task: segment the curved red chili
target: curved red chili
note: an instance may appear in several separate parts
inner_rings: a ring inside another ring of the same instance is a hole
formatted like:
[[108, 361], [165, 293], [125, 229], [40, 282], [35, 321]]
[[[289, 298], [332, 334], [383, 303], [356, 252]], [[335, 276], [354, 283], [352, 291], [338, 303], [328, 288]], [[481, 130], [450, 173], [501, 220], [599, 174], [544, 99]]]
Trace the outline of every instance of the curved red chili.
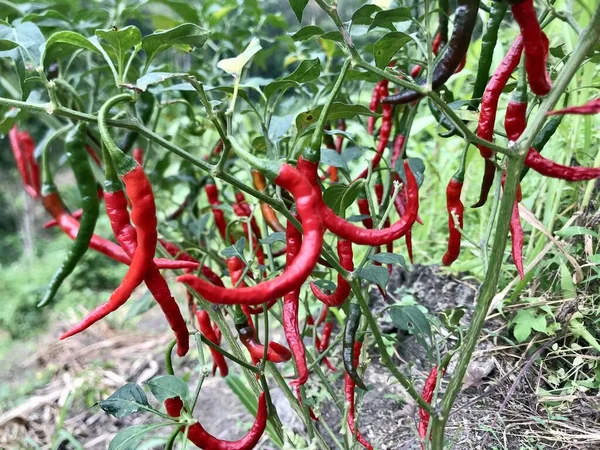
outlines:
[[219, 207], [221, 203], [218, 197], [219, 192], [214, 180], [212, 177], [209, 177], [205, 185], [205, 191], [207, 195], [208, 201], [211, 206], [211, 208], [214, 220], [220, 235], [225, 242], [227, 241], [226, 234], [227, 225], [225, 219], [224, 212]]
[[[309, 373], [306, 360], [305, 349], [299, 329], [298, 318], [300, 289], [298, 288], [285, 294], [283, 302], [283, 327], [286, 339], [294, 357], [298, 373], [298, 378], [291, 383], [298, 386], [305, 384], [308, 379]], [[294, 262], [300, 250], [302, 243], [302, 235], [292, 222], [288, 221], [286, 229], [286, 242], [287, 246], [286, 265], [289, 266]]]
[[[337, 275], [337, 285], [335, 291], [331, 294], [324, 294], [317, 286], [314, 282], [311, 282], [310, 287], [313, 294], [322, 302], [326, 305], [332, 307], [341, 306], [347, 299], [351, 291], [350, 283], [340, 274]], [[352, 243], [343, 239], [338, 239], [337, 247], [337, 251], [341, 266], [345, 269], [350, 272], [354, 270], [353, 257]]]
[[[200, 264], [198, 260], [179, 248], [176, 244], [167, 241], [163, 239], [158, 239], [161, 244], [170, 255], [177, 260], [182, 261], [186, 261], [197, 264], [196, 265], [197, 268]], [[225, 286], [220, 276], [213, 271], [210, 267], [206, 265], [202, 265], [201, 270], [202, 275], [213, 284], [219, 286]]]
[[556, 110], [551, 111], [546, 114], [548, 115], [576, 114], [586, 115], [591, 114], [596, 114], [600, 113], [600, 99], [591, 100], [583, 105], [577, 106], [573, 106]]
[[325, 226], [332, 232], [342, 238], [357, 244], [375, 246], [383, 245], [393, 241], [405, 235], [410, 229], [417, 218], [419, 202], [418, 197], [418, 184], [406, 160], [404, 166], [407, 180], [408, 200], [406, 214], [398, 221], [386, 229], [366, 229], [359, 227], [336, 215], [323, 201], [317, 179], [317, 164], [306, 159], [299, 157], [297, 167], [311, 184], [317, 195], [319, 214]]
[[41, 189], [39, 167], [34, 155], [35, 145], [29, 133], [25, 131], [20, 132], [16, 124], [9, 130], [9, 141], [17, 166], [19, 172], [21, 176], [25, 190], [32, 198], [37, 199], [40, 197]]
[[546, 66], [549, 48], [548, 39], [541, 29], [535, 11], [533, 0], [518, 0], [518, 2], [511, 0], [511, 7], [515, 21], [518, 23], [524, 41], [525, 61], [525, 67], [527, 74], [527, 78], [532, 91], [537, 95], [543, 96], [549, 92], [552, 86], [551, 80]]
[[132, 156], [135, 161], [140, 165], [143, 165], [144, 154], [144, 150], [140, 147], [136, 147], [132, 152]]
[[[235, 325], [242, 343], [248, 350], [252, 359], [255, 364], [263, 358], [264, 354], [264, 346], [257, 341], [254, 329], [248, 322], [243, 322]], [[284, 346], [278, 343], [272, 341], [267, 344], [267, 360], [276, 363], [288, 361], [292, 358], [292, 352]]]
[[[345, 383], [345, 398], [348, 405], [347, 423], [349, 430], [352, 435], [356, 434], [356, 437], [359, 443], [369, 450], [374, 450], [370, 443], [366, 440], [358, 430], [355, 430], [355, 407], [354, 403], [355, 397], [355, 383], [346, 372], [344, 379]], [[356, 340], [354, 344], [353, 362], [354, 366], [358, 366], [360, 354], [362, 346], [362, 342]]]
[[447, 249], [442, 259], [442, 263], [447, 266], [451, 265], [460, 255], [461, 234], [457, 227], [453, 216], [456, 216], [459, 225], [462, 230], [463, 224], [464, 206], [460, 198], [463, 185], [463, 180], [455, 174], [449, 181], [446, 191], [446, 202], [448, 214], [448, 220], [449, 236]]
[[275, 182], [294, 196], [298, 213], [304, 227], [304, 238], [301, 248], [295, 261], [287, 267], [283, 274], [275, 278], [250, 287], [231, 289], [217, 287], [193, 275], [184, 275], [177, 278], [178, 281], [188, 284], [210, 302], [224, 304], [235, 304], [258, 305], [284, 295], [288, 292], [297, 288], [308, 278], [319, 258], [323, 240], [323, 229], [318, 208], [318, 199], [312, 187], [301, 173], [288, 164], [282, 164]]
[[[198, 421], [187, 428], [187, 437], [193, 444], [202, 449], [207, 450], [253, 450], [260, 440], [266, 428], [268, 416], [268, 412], [265, 394], [263, 391], [258, 398], [258, 406], [257, 415], [254, 423], [250, 430], [242, 439], [235, 441], [227, 441], [216, 438], [206, 431]], [[178, 396], [163, 401], [167, 412], [171, 417], [180, 417], [184, 407], [183, 402]], [[182, 426], [180, 431], [184, 432], [186, 428]]]
[[[220, 340], [212, 326], [208, 313], [204, 310], [197, 310], [195, 314], [197, 318], [200, 330], [206, 337], [209, 340], [215, 344], [219, 344]], [[226, 377], [228, 374], [228, 365], [223, 355], [213, 348], [209, 348], [214, 361], [219, 370], [222, 377]], [[214, 376], [214, 369], [213, 374]]]
[[[434, 366], [432, 369], [425, 382], [421, 396], [427, 403], [431, 403], [437, 382], [438, 374], [438, 367]], [[419, 418], [418, 431], [419, 435], [423, 440], [426, 436], [429, 424], [430, 416], [426, 410], [419, 408]], [[445, 373], [445, 369], [444, 369], [441, 376]], [[422, 443], [423, 450], [425, 447]]]
[[[377, 114], [380, 99], [383, 97], [381, 93], [381, 88], [385, 83], [386, 87], [388, 82], [387, 80], [381, 80], [375, 84], [373, 89], [369, 107], [370, 111]], [[369, 116], [367, 120], [367, 131], [369, 135], [373, 134], [377, 117]]]
[[[380, 173], [377, 173], [377, 180], [374, 186], [374, 190], [378, 204], [380, 210], [383, 204], [384, 187], [382, 178]], [[412, 263], [412, 252], [411, 233], [411, 229], [406, 233], [405, 238], [407, 243], [407, 247], [410, 249], [409, 254]], [[393, 253], [393, 242], [388, 242], [386, 245], [386, 251], [389, 253]], [[383, 226], [385, 228], [389, 227], [391, 222], [390, 222], [389, 215], [385, 220]], [[388, 274], [392, 275], [391, 274], [392, 270], [392, 265], [388, 263]]]

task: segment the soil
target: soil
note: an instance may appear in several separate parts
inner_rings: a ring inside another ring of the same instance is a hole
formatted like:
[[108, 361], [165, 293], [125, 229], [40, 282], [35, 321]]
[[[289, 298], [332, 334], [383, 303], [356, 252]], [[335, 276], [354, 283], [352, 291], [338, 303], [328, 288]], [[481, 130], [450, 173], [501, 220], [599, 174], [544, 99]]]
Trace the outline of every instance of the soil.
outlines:
[[[127, 426], [156, 422], [150, 414], [136, 414], [120, 419], [107, 415], [96, 404], [127, 382], [142, 383], [165, 372], [162, 353], [171, 336], [159, 313], [154, 309], [142, 316], [135, 332], [116, 331], [103, 324], [98, 324], [75, 339], [59, 342], [56, 337], [73, 318], [64, 319], [32, 348], [23, 345], [12, 352], [19, 356], [10, 359], [0, 373], [0, 382], [5, 389], [17, 389], [27, 379], [42, 377], [37, 383], [41, 386], [17, 405], [0, 412], [0, 449], [50, 449], [59, 437], [71, 435], [86, 449], [105, 450], [116, 433]], [[449, 421], [447, 431], [455, 449], [600, 449], [600, 401], [590, 393], [583, 392], [551, 410], [541, 403], [537, 394], [544, 381], [543, 368], [536, 361], [517, 379], [526, 355], [498, 338], [506, 323], [494, 318], [486, 323], [486, 330], [467, 373], [466, 381]], [[374, 349], [370, 348], [365, 377], [371, 389], [361, 398], [358, 410], [360, 432], [379, 450], [421, 449], [416, 433], [417, 407], [381, 364]], [[415, 266], [410, 271], [395, 268], [390, 281], [389, 297], [384, 301], [374, 288], [371, 293], [372, 310], [377, 312], [395, 302], [413, 299], [434, 315], [451, 308], [462, 307], [466, 310], [461, 323], [468, 324], [477, 287], [465, 277], [462, 281], [444, 274], [437, 267]], [[233, 440], [241, 437], [254, 420], [224, 380], [218, 377], [209, 377], [204, 382], [195, 415], [208, 430], [223, 439]], [[418, 390], [431, 368], [427, 354], [418, 340], [400, 330], [384, 314], [380, 324], [387, 332], [397, 332], [396, 359], [399, 369], [408, 377], [416, 380]], [[318, 378], [313, 376], [306, 387], [322, 419], [336, 434], [340, 428], [341, 414], [334, 404], [326, 401]], [[301, 422], [278, 389], [274, 388], [271, 393], [280, 418], [290, 436], [304, 433]], [[193, 374], [188, 385], [193, 386], [199, 370], [192, 358], [186, 358], [183, 363], [176, 359], [175, 372]], [[335, 380], [336, 391], [343, 396], [343, 376], [339, 373], [327, 375]], [[266, 438], [257, 448], [265, 450], [274, 448]], [[63, 450], [80, 448], [66, 442], [58, 448]], [[322, 424], [317, 424], [326, 440], [331, 441]], [[335, 353], [331, 359], [341, 369], [340, 358]], [[296, 444], [285, 448], [306, 448]], [[61, 424], [61, 412], [66, 416]]]

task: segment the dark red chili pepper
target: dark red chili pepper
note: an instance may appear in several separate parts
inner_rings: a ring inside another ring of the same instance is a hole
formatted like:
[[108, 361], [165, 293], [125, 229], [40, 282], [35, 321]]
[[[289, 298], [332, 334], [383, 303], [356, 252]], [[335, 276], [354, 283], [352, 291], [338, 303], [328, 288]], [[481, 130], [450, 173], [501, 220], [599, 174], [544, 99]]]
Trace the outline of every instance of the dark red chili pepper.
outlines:
[[[437, 382], [438, 374], [438, 367], [434, 366], [431, 371], [425, 382], [421, 396], [427, 403], [431, 403]], [[419, 408], [419, 420], [418, 431], [419, 435], [423, 440], [426, 436], [429, 424], [430, 416], [426, 410]], [[445, 368], [442, 372], [442, 377], [445, 372]], [[425, 448], [424, 444], [422, 444], [422, 448]]]
[[[308, 379], [309, 373], [306, 360], [305, 349], [299, 329], [298, 318], [300, 289], [298, 287], [284, 295], [283, 312], [283, 327], [287, 342], [293, 354], [298, 373], [298, 378], [291, 383], [298, 386], [305, 384]], [[286, 232], [286, 242], [287, 246], [286, 265], [290, 266], [296, 258], [302, 245], [302, 234], [296, 228], [291, 221], [288, 221]]]
[[300, 156], [297, 166], [300, 171], [312, 185], [317, 197], [319, 214], [326, 227], [335, 234], [344, 239], [357, 244], [375, 246], [383, 245], [393, 241], [405, 235], [412, 226], [418, 215], [418, 184], [407, 162], [404, 163], [405, 171], [407, 179], [408, 197], [407, 213], [398, 221], [386, 229], [367, 229], [359, 227], [338, 216], [323, 202], [317, 178], [317, 163]]
[[[249, 352], [252, 359], [255, 364], [263, 358], [264, 354], [264, 345], [259, 343], [256, 337], [254, 329], [244, 318], [244, 321], [235, 325], [239, 335], [241, 343], [246, 347]], [[276, 363], [288, 361], [292, 358], [292, 354], [289, 349], [278, 343], [272, 341], [267, 344], [267, 360]]]
[[35, 159], [34, 153], [35, 145], [30, 135], [24, 131], [20, 133], [16, 124], [11, 129], [9, 133], [9, 139], [11, 147], [25, 190], [32, 198], [36, 199], [40, 197], [41, 188], [40, 183], [39, 167]]
[[[381, 93], [381, 89], [385, 84], [385, 88], [387, 92], [387, 86], [389, 82], [386, 80], [381, 80], [375, 84], [373, 89], [370, 103], [369, 108], [372, 113], [377, 113], [379, 104], [379, 102], [383, 96]], [[370, 136], [374, 133], [375, 124], [377, 117], [369, 116], [367, 120], [367, 131]]]
[[406, 140], [406, 136], [402, 132], [398, 132], [394, 140], [393, 149], [391, 159], [391, 168], [395, 170], [397, 160], [402, 158], [403, 151]]
[[[113, 294], [107, 302], [97, 307], [78, 324], [62, 335], [61, 339], [77, 334], [120, 307], [129, 297], [131, 290], [141, 283], [137, 283], [137, 278], [141, 277], [164, 313], [177, 339], [179, 356], [185, 355], [189, 348], [189, 337], [187, 326], [179, 308], [157, 266], [152, 260], [156, 245], [156, 218], [151, 187], [141, 167], [136, 164], [135, 168], [122, 176], [128, 196], [132, 205], [131, 220], [136, 227], [132, 226], [127, 208], [127, 200], [114, 170], [110, 156], [106, 152], [105, 157], [106, 183], [105, 204], [114, 234], [121, 246], [132, 259], [132, 264], [121, 285]], [[133, 263], [140, 257], [148, 258], [150, 263]], [[147, 248], [140, 252], [142, 245]], [[135, 272], [129, 276], [132, 268]]]
[[219, 194], [218, 189], [213, 178], [209, 177], [205, 185], [205, 191], [207, 195], [208, 201], [211, 206], [211, 208], [216, 225], [220, 235], [225, 242], [227, 241], [226, 234], [227, 225], [225, 220], [224, 211], [218, 207], [222, 204], [221, 203], [218, 197]]
[[[444, 84], [456, 70], [465, 56], [467, 52], [470, 42], [472, 33], [478, 16], [479, 0], [458, 0], [454, 18], [454, 30], [449, 44], [444, 55], [441, 58], [434, 69], [432, 77], [432, 89], [436, 90]], [[382, 99], [382, 103], [393, 104], [404, 104], [412, 102], [422, 97], [416, 91], [406, 90], [397, 94]]]
[[[260, 206], [262, 214], [265, 221], [272, 231], [277, 232], [285, 232], [285, 227], [282, 225], [274, 211], [268, 203], [261, 201]], [[260, 191], [264, 193], [266, 190], [266, 178], [261, 172], [256, 170], [252, 170], [252, 175], [254, 187]]]
[[[382, 107], [382, 121], [379, 134], [376, 153], [371, 163], [371, 171], [377, 168], [389, 141], [393, 123], [393, 106], [385, 104]], [[388, 92], [388, 80], [383, 80], [380, 89], [381, 96], [387, 96]], [[355, 181], [359, 179], [364, 178], [368, 175], [368, 169], [364, 169], [355, 179]]]
[[[489, 141], [493, 140], [495, 120], [500, 96], [512, 73], [515, 70], [519, 63], [523, 49], [523, 38], [519, 35], [515, 40], [508, 52], [494, 73], [487, 86], [484, 92], [482, 100], [477, 132], [478, 137]], [[478, 145], [482, 157], [487, 158], [492, 158], [493, 151], [483, 145]]]
[[543, 96], [549, 92], [552, 86], [551, 80], [546, 65], [549, 47], [548, 43], [548, 39], [541, 29], [535, 11], [533, 0], [509, 0], [515, 21], [518, 23], [524, 41], [525, 61], [525, 67], [527, 74], [528, 81], [532, 91], [537, 95]]
[[[366, 448], [372, 450], [373, 448], [370, 443], [366, 440], [358, 430], [355, 430], [355, 407], [354, 403], [355, 397], [355, 382], [347, 372], [344, 377], [345, 383], [345, 399], [348, 405], [348, 409], [347, 422], [349, 430], [352, 435], [356, 435], [357, 441]], [[358, 365], [362, 346], [362, 342], [356, 341], [351, 349], [351, 361], [355, 371]]]
[[[313, 333], [315, 348], [322, 348], [322, 343], [319, 337], [316, 329], [314, 320], [311, 314], [307, 312], [306, 321], [307, 326], [313, 327]], [[333, 372], [337, 372], [337, 370], [333, 364], [329, 360], [326, 356], [321, 361]]]
[[[158, 239], [161, 244], [170, 255], [177, 260], [184, 261], [188, 261], [197, 264], [197, 268], [200, 264], [198, 260], [182, 250], [175, 244], [167, 241], [163, 239]], [[202, 265], [201, 270], [202, 275], [209, 281], [213, 284], [219, 286], [224, 286], [223, 282], [219, 276], [210, 267], [206, 265]]]
[[303, 174], [286, 163], [280, 165], [274, 182], [294, 195], [299, 216], [303, 225], [304, 237], [302, 245], [297, 257], [293, 263], [287, 267], [283, 274], [270, 280], [262, 282], [254, 286], [234, 289], [229, 289], [217, 287], [193, 275], [184, 275], [177, 278], [178, 281], [188, 284], [197, 291], [207, 300], [214, 303], [227, 304], [259, 305], [281, 296], [299, 287], [308, 278], [319, 258], [323, 240], [323, 229], [318, 208], [319, 200], [312, 187]]
[[453, 175], [448, 184], [446, 191], [446, 201], [448, 213], [448, 220], [449, 236], [447, 249], [442, 259], [442, 263], [447, 266], [451, 265], [460, 255], [461, 235], [460, 231], [457, 229], [454, 217], [455, 215], [461, 230], [463, 227], [464, 206], [460, 198], [464, 180], [464, 170], [459, 169], [459, 171]]
[[[263, 391], [258, 398], [258, 409], [255, 421], [249, 432], [241, 439], [236, 441], [227, 441], [219, 439], [213, 436], [206, 431], [198, 421], [187, 428], [187, 437], [193, 444], [202, 449], [207, 450], [250, 450], [254, 449], [260, 440], [266, 428], [268, 416], [268, 412], [265, 394]], [[178, 396], [163, 401], [167, 412], [171, 417], [180, 417], [184, 407], [183, 402]], [[182, 426], [180, 430], [183, 433], [186, 427]]]
[[373, 219], [371, 218], [371, 214], [368, 200], [365, 193], [361, 190], [358, 196], [357, 202], [360, 214], [367, 217], [362, 219], [363, 226], [368, 229], [372, 229], [374, 225], [373, 223]]
[[[212, 326], [208, 313], [204, 310], [197, 310], [195, 314], [197, 318], [200, 330], [206, 337], [210, 341], [218, 345], [220, 340]], [[228, 365], [223, 355], [213, 348], [209, 348], [216, 366], [218, 367], [222, 377], [226, 377], [228, 374]], [[213, 376], [215, 373], [215, 368], [213, 368]]]
[[[481, 109], [477, 131], [477, 135], [481, 138], [489, 141], [493, 140], [494, 132], [494, 128], [499, 98], [511, 75], [518, 65], [520, 60], [523, 49], [523, 37], [519, 35], [514, 42], [506, 55], [490, 80], [484, 92], [481, 104]], [[475, 208], [480, 207], [486, 203], [495, 175], [495, 165], [489, 159], [493, 157], [493, 152], [488, 148], [483, 145], [478, 145], [482, 157], [486, 159], [485, 164], [485, 168], [480, 195], [478, 202], [471, 207]]]
[[585, 115], [592, 114], [596, 114], [600, 113], [600, 99], [591, 100], [583, 105], [577, 106], [573, 106], [556, 110], [551, 111], [546, 114], [548, 115], [574, 114], [580, 114]]
[[[338, 273], [336, 290], [331, 294], [324, 294], [317, 286], [314, 282], [311, 282], [310, 287], [313, 294], [322, 302], [326, 305], [332, 307], [341, 306], [347, 299], [351, 291], [350, 285], [344, 277]], [[337, 244], [337, 251], [341, 266], [350, 272], [354, 270], [352, 243], [340, 238]]]

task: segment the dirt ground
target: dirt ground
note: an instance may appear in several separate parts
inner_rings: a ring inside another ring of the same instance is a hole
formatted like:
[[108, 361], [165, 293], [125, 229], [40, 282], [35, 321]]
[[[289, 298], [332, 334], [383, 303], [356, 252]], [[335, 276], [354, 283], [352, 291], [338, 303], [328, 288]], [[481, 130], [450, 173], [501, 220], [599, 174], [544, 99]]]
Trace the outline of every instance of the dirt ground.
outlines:
[[[65, 325], [58, 321], [57, 328], [49, 331], [34, 349], [26, 346], [14, 350], [14, 357], [3, 364], [0, 381], [7, 389], [16, 389], [27, 375], [40, 378], [45, 373], [48, 379], [38, 379], [39, 388], [23, 402], [8, 411], [0, 411], [0, 449], [51, 449], [58, 438], [72, 435], [83, 447], [68, 443], [61, 446], [61, 450], [81, 448], [95, 450], [106, 449], [116, 433], [127, 426], [156, 421], [150, 414], [136, 414], [120, 419], [107, 415], [96, 404], [127, 382], [141, 383], [164, 373], [163, 352], [170, 337], [159, 313], [152, 310], [143, 316], [135, 332], [116, 331], [101, 323], [82, 334], [80, 338], [60, 342], [55, 339]], [[537, 392], [544, 383], [544, 369], [525, 347], [516, 349], [498, 337], [506, 325], [499, 318], [486, 322], [486, 329], [467, 374], [466, 383], [450, 418], [447, 431], [455, 449], [600, 449], [600, 398], [591, 393], [582, 393], [553, 404], [552, 410], [540, 401]], [[360, 430], [378, 450], [408, 450], [421, 448], [416, 435], [417, 407], [381, 365], [374, 350], [370, 349], [370, 359], [365, 377], [372, 389], [365, 394], [359, 405]], [[409, 295], [434, 314], [451, 307], [464, 306], [467, 312], [461, 321], [468, 323], [477, 286], [442, 274], [436, 267], [415, 266], [411, 271], [394, 270], [389, 293], [397, 300]], [[253, 419], [223, 379], [210, 376], [204, 383], [195, 415], [208, 430], [224, 440], [242, 437]], [[422, 381], [430, 369], [426, 354], [415, 339], [399, 334], [401, 342], [395, 349], [399, 369], [408, 376]], [[302, 434], [301, 423], [279, 390], [273, 388], [272, 395], [280, 418], [290, 432]], [[322, 418], [334, 431], [339, 430], [340, 412], [330, 403], [317, 401]], [[182, 368], [176, 364], [176, 372], [198, 374], [194, 362], [186, 360]], [[374, 289], [371, 300], [375, 313], [386, 305]], [[308, 387], [318, 400], [319, 382], [312, 377]], [[343, 378], [339, 375], [332, 375], [341, 397]], [[393, 330], [393, 323], [382, 320], [383, 329]], [[272, 449], [265, 439], [257, 448]], [[334, 355], [332, 361], [341, 368], [340, 358]], [[323, 424], [317, 425], [328, 439]], [[188, 384], [194, 387], [194, 375]]]

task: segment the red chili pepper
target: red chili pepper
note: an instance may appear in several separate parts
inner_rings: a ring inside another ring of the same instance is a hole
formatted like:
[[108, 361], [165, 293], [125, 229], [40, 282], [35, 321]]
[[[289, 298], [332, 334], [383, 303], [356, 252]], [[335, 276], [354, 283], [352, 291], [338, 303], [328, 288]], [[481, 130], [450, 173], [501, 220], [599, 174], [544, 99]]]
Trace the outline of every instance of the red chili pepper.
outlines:
[[422, 66], [417, 64], [411, 68], [410, 74], [412, 78], [417, 78], [420, 74], [422, 70]]
[[392, 154], [391, 159], [391, 168], [395, 170], [397, 160], [401, 158], [404, 146], [406, 140], [406, 136], [402, 133], [397, 133], [394, 141]]
[[87, 145], [86, 145], [85, 149], [89, 155], [93, 160], [98, 167], [102, 168], [102, 163], [98, 155], [94, 149], [91, 146]]
[[[268, 412], [265, 394], [263, 391], [258, 398], [258, 406], [257, 415], [254, 423], [250, 430], [242, 439], [235, 441], [227, 441], [219, 439], [213, 436], [206, 431], [198, 421], [187, 428], [187, 437], [193, 444], [202, 449], [207, 450], [250, 450], [254, 449], [260, 440], [266, 428], [268, 416]], [[180, 417], [184, 407], [183, 402], [178, 396], [163, 401], [167, 412], [171, 417]], [[180, 430], [182, 433], [186, 430], [182, 425]]]
[[207, 195], [208, 201], [211, 206], [211, 208], [216, 225], [220, 235], [225, 242], [227, 241], [226, 234], [227, 225], [225, 219], [224, 212], [219, 207], [221, 203], [218, 197], [219, 193], [213, 178], [209, 177], [205, 185], [205, 191]]
[[[137, 283], [139, 277], [146, 283], [150, 291], [163, 311], [177, 339], [179, 356], [185, 355], [189, 348], [189, 336], [186, 324], [165, 280], [152, 260], [157, 241], [155, 208], [151, 187], [141, 167], [137, 167], [122, 177], [129, 197], [133, 206], [131, 214], [131, 220], [136, 227], [132, 226], [127, 208], [127, 200], [123, 191], [118, 189], [111, 192], [109, 188], [105, 195], [105, 202], [107, 213], [116, 238], [119, 243], [132, 258], [132, 263], [122, 285], [124, 293], [119, 296], [119, 287], [111, 297], [108, 302], [96, 308], [77, 325], [62, 335], [63, 339], [78, 333], [120, 307], [128, 298], [131, 290], [142, 282]], [[149, 262], [136, 262], [141, 257], [148, 258]], [[113, 181], [107, 181], [107, 186]]]
[[[45, 222], [42, 227], [43, 229], [47, 229], [58, 226], [58, 222], [54, 219], [52, 219]], [[78, 220], [80, 219], [83, 213], [83, 209], [81, 208], [71, 213], [71, 217], [72, 217]]]
[[144, 150], [140, 147], [136, 147], [132, 152], [132, 156], [135, 161], [140, 165], [143, 165], [144, 154]]
[[[309, 313], [307, 313], [306, 320], [307, 326], [313, 326], [313, 332], [315, 348], [321, 348], [323, 344], [322, 343], [318, 335], [312, 315]], [[337, 370], [327, 357], [324, 357], [321, 361], [333, 372], [337, 372]]]
[[523, 256], [523, 248], [524, 240], [522, 227], [520, 222], [519, 207], [518, 208], [519, 201], [515, 200], [510, 222], [510, 231], [512, 238], [512, 257], [521, 279], [524, 279]]
[[[257, 341], [254, 329], [248, 322], [244, 321], [243, 323], [236, 323], [236, 328], [240, 337], [240, 340], [249, 352], [252, 359], [255, 364], [263, 358], [264, 354], [264, 346]], [[267, 344], [267, 360], [276, 363], [288, 361], [292, 358], [292, 352], [284, 346], [272, 341]]]
[[[381, 90], [382, 86], [387, 86], [388, 83], [387, 80], [381, 80], [375, 84], [373, 89], [370, 103], [369, 108], [372, 113], [377, 113], [380, 99], [383, 97]], [[369, 116], [367, 124], [367, 131], [370, 136], [374, 133], [375, 123], [377, 118], [373, 116]]]
[[25, 191], [34, 199], [39, 199], [41, 190], [40, 183], [39, 167], [35, 159], [34, 153], [35, 145], [29, 133], [25, 132], [19, 132], [16, 123], [9, 132], [9, 139], [12, 151], [16, 161], [18, 169], [24, 185]]
[[[376, 153], [371, 163], [371, 170], [374, 170], [378, 165], [381, 160], [388, 143], [392, 128], [393, 116], [393, 106], [386, 104], [382, 104], [382, 121], [380, 129]], [[388, 80], [383, 80], [380, 89], [381, 96], [388, 96]], [[364, 169], [355, 179], [355, 181], [359, 179], [364, 178], [368, 175], [368, 169]]]
[[[575, 167], [562, 165], [554, 162], [545, 158], [532, 147], [529, 150], [524, 163], [529, 167], [542, 175], [553, 178], [563, 179], [569, 181], [582, 181], [594, 179], [600, 177], [600, 168]], [[506, 133], [510, 141], [515, 141], [520, 137], [526, 126], [526, 114], [527, 104], [520, 102], [509, 102], [506, 113], [507, 120], [505, 123]]]
[[275, 278], [250, 287], [231, 289], [216, 287], [193, 275], [184, 275], [177, 278], [178, 281], [188, 284], [202, 295], [208, 301], [221, 304], [234, 304], [259, 305], [281, 296], [297, 288], [308, 278], [319, 258], [323, 240], [323, 229], [320, 215], [318, 210], [319, 200], [312, 187], [301, 173], [288, 164], [281, 164], [275, 183], [287, 190], [294, 196], [298, 213], [304, 227], [304, 237], [302, 246], [294, 263], [288, 266], [283, 274]]
[[404, 165], [407, 179], [408, 197], [407, 213], [398, 221], [388, 228], [372, 230], [359, 227], [338, 216], [322, 201], [320, 188], [317, 178], [317, 164], [300, 156], [297, 166], [311, 184], [317, 195], [318, 208], [320, 217], [327, 228], [335, 234], [344, 239], [357, 244], [375, 246], [383, 245], [393, 241], [405, 235], [411, 228], [418, 215], [418, 184], [406, 161]]
[[[280, 222], [271, 206], [268, 203], [261, 201], [260, 206], [263, 217], [268, 226], [275, 232], [285, 232], [285, 228]], [[256, 170], [252, 170], [252, 177], [255, 188], [264, 193], [266, 190], [266, 178], [261, 172]]]
[[[49, 214], [53, 217], [57, 224], [66, 235], [74, 241], [78, 233], [80, 224], [65, 208], [58, 192], [52, 192], [42, 196], [42, 203]], [[123, 249], [118, 245], [106, 239], [94, 234], [91, 239], [89, 247], [98, 252], [112, 259], [127, 265], [131, 264], [131, 259]], [[174, 261], [169, 259], [159, 258], [155, 258], [154, 261], [159, 269], [195, 269], [199, 264], [186, 261]]]
[[600, 113], [600, 99], [595, 99], [590, 101], [583, 105], [577, 106], [573, 106], [561, 109], [548, 112], [547, 115], [573, 114], [580, 114], [585, 115], [592, 114], [596, 114]]
[[[195, 314], [197, 318], [200, 330], [206, 337], [209, 340], [215, 344], [219, 345], [220, 340], [212, 326], [208, 313], [204, 310], [197, 310]], [[213, 348], [209, 348], [216, 366], [218, 367], [222, 377], [226, 377], [228, 374], [228, 365], [223, 355]], [[215, 367], [213, 367], [213, 377], [215, 373]]]
[[[298, 387], [305, 384], [308, 379], [309, 373], [306, 360], [305, 349], [299, 329], [298, 318], [300, 289], [297, 288], [284, 295], [283, 312], [283, 326], [286, 339], [294, 357], [298, 373], [298, 378], [291, 383]], [[287, 246], [286, 263], [288, 267], [293, 263], [297, 256], [302, 245], [302, 234], [296, 228], [291, 221], [288, 221], [286, 231], [286, 242]]]
[[[334, 307], [341, 306], [347, 299], [351, 291], [350, 285], [344, 277], [338, 273], [336, 290], [331, 294], [324, 294], [313, 281], [310, 285], [311, 290], [316, 297], [327, 306]], [[337, 251], [341, 266], [348, 271], [354, 271], [352, 243], [343, 239], [338, 239], [337, 247]]]
[[549, 92], [552, 86], [551, 80], [546, 66], [549, 46], [547, 37], [542, 31], [538, 22], [533, 2], [533, 0], [511, 0], [511, 7], [515, 21], [518, 23], [524, 41], [525, 61], [525, 67], [527, 74], [528, 81], [532, 91], [537, 95], [543, 96]]
[[[355, 383], [346, 372], [344, 380], [345, 380], [345, 398], [348, 405], [348, 409], [347, 422], [350, 433], [353, 435], [355, 434], [355, 407], [354, 403], [355, 395]], [[363, 343], [357, 340], [354, 344], [353, 364], [356, 368], [358, 366], [360, 354]], [[356, 437], [359, 443], [369, 450], [374, 449], [371, 445], [362, 435], [360, 431], [356, 430]]]
[[[438, 367], [434, 366], [431, 371], [425, 382], [421, 396], [427, 403], [431, 403], [437, 382], [438, 372]], [[426, 410], [419, 408], [419, 420], [418, 431], [419, 435], [423, 440], [426, 436], [429, 424], [430, 416]], [[443, 370], [442, 377], [445, 372], [445, 370]], [[422, 448], [425, 448], [424, 444], [422, 444]]]
[[[511, 75], [518, 65], [520, 60], [523, 49], [523, 39], [520, 34], [513, 43], [507, 54], [504, 58], [487, 85], [482, 98], [481, 109], [477, 131], [477, 135], [481, 138], [489, 141], [493, 140], [494, 132], [494, 128], [499, 98]], [[486, 203], [495, 175], [495, 166], [492, 161], [486, 161], [493, 157], [493, 152], [488, 148], [483, 145], [478, 145], [482, 157], [486, 159], [485, 164], [485, 169], [481, 188], [480, 197], [477, 203], [472, 206], [474, 208], [481, 207]]]
[[461, 174], [459, 168], [459, 172], [452, 177], [449, 182], [446, 191], [446, 201], [448, 213], [448, 220], [449, 236], [447, 249], [442, 259], [442, 263], [447, 266], [451, 265], [460, 255], [461, 235], [460, 231], [457, 229], [453, 215], [455, 215], [462, 230], [463, 224], [464, 206], [460, 198], [463, 185], [463, 178], [464, 174]]
[[[163, 239], [158, 239], [161, 244], [170, 255], [177, 260], [182, 261], [188, 261], [197, 264], [198, 267], [201, 264], [198, 260], [179, 248], [176, 244], [167, 241]], [[224, 286], [223, 282], [219, 276], [207, 265], [202, 265], [201, 270], [202, 275], [213, 284], [219, 286]]]
[[374, 225], [371, 216], [370, 208], [369, 206], [369, 202], [364, 192], [360, 191], [357, 201], [358, 206], [360, 214], [366, 216], [362, 221], [364, 227], [368, 229], [372, 229]]
[[[519, 35], [515, 40], [508, 52], [493, 75], [488, 84], [483, 95], [481, 105], [481, 109], [477, 131], [478, 137], [489, 141], [493, 140], [495, 120], [500, 96], [512, 73], [515, 70], [519, 63], [523, 49], [523, 38]], [[493, 151], [483, 145], [478, 145], [482, 157], [487, 158], [492, 158]]]

